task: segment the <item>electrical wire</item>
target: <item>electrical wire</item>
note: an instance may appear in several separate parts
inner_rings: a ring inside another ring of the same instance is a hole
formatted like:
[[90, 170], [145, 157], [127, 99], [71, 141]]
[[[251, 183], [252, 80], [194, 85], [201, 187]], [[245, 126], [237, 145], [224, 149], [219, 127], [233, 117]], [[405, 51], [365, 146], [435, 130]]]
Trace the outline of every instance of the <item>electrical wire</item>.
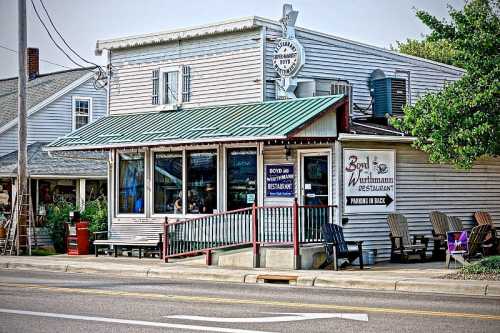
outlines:
[[[32, 6], [38, 19], [44, 28], [52, 42], [72, 63], [81, 68], [85, 69], [90, 72], [95, 73], [93, 70], [91, 70], [77, 62], [58, 44], [52, 35], [50, 31], [40, 15], [37, 9], [33, 0], [30, 0]], [[98, 83], [98, 80], [106, 78], [103, 69], [99, 66], [96, 67], [99, 72], [96, 79], [94, 81], [94, 89], [100, 89], [104, 87], [104, 85]], [[68, 44], [65, 42], [66, 46]], [[73, 52], [73, 50], [68, 46]]]
[[[56, 66], [62, 67], [68, 69], [73, 69], [70, 67], [66, 66], [53, 62], [52, 62], [48, 60], [39, 58], [41, 59], [38, 59], [42, 62], [43, 62]], [[0, 48], [16, 53], [18, 53], [18, 51], [2, 45], [0, 45]]]

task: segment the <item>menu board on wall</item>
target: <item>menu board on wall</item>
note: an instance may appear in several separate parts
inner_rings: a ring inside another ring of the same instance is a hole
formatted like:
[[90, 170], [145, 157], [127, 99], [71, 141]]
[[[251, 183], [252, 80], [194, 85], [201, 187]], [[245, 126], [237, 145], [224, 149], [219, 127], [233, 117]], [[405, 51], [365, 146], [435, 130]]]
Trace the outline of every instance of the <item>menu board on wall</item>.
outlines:
[[265, 166], [266, 186], [266, 197], [294, 197], [294, 168], [293, 164], [270, 164]]
[[395, 150], [358, 149], [343, 149], [343, 179], [344, 185], [343, 189], [344, 213], [374, 213], [393, 212], [395, 208]]

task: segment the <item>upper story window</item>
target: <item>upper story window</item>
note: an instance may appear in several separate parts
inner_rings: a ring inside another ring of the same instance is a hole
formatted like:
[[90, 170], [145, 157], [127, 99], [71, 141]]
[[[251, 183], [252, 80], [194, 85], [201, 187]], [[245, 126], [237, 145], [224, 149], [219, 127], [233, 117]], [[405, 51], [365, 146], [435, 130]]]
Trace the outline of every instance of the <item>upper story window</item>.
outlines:
[[191, 94], [190, 87], [190, 66], [175, 66], [171, 67], [163, 67], [152, 71], [152, 105], [179, 105], [185, 102], [189, 102]]
[[74, 96], [72, 103], [73, 104], [72, 109], [72, 129], [75, 130], [87, 124], [91, 121], [92, 113], [92, 97], [84, 97]]

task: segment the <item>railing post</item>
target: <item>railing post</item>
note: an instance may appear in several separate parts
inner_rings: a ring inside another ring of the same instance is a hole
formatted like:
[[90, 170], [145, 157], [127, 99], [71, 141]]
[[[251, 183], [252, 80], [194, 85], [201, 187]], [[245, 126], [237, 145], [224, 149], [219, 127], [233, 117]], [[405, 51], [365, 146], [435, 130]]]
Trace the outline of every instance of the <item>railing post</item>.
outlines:
[[169, 237], [168, 239], [169, 232], [168, 217], [165, 218], [164, 228], [164, 232], [163, 249], [163, 258], [165, 263], [168, 263], [168, 250], [169, 246], [168, 241], [169, 243]]
[[301, 269], [301, 263], [299, 243], [299, 225], [298, 220], [299, 222], [299, 216], [298, 203], [297, 198], [294, 198], [292, 209], [292, 223], [293, 243], [294, 265], [294, 269], [297, 270]]
[[260, 245], [257, 238], [258, 232], [257, 207], [255, 203], [252, 206], [252, 234], [253, 256], [253, 267], [255, 268], [259, 268], [260, 266]]

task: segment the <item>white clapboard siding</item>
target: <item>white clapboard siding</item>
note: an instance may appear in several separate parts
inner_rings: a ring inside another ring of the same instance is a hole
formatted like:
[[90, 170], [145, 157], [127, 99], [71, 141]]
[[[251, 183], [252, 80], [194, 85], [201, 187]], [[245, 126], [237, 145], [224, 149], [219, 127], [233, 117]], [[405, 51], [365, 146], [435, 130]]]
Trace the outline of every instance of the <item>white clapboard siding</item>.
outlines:
[[[335, 38], [329, 38], [323, 35], [319, 37], [315, 34], [297, 29], [297, 38], [305, 48], [306, 63], [298, 75], [299, 78], [316, 78], [348, 80], [353, 86], [353, 101], [362, 108], [369, 105], [371, 99], [368, 84], [369, 77], [373, 70], [382, 69], [388, 77], [394, 77], [397, 71], [410, 71], [411, 91], [412, 104], [420, 97], [426, 93], [440, 90], [446, 82], [451, 82], [457, 80], [462, 72], [445, 67], [441, 68], [437, 65], [415, 60], [405, 60], [404, 56], [397, 59], [381, 50], [375, 50]], [[266, 32], [267, 38], [265, 54], [266, 92], [266, 99], [273, 99], [275, 95], [275, 84], [272, 80], [277, 76], [272, 66], [272, 59], [273, 51], [281, 34], [279, 30], [268, 28]]]
[[190, 66], [190, 79], [191, 95], [190, 102], [183, 103], [183, 107], [187, 108], [196, 106], [219, 105], [260, 101], [262, 93], [261, 72], [262, 74], [260, 34], [258, 30], [245, 31], [247, 32], [230, 33], [201, 38], [168, 43], [152, 46], [142, 47], [113, 51], [112, 56], [113, 70], [110, 103], [110, 112], [114, 114], [149, 111], [157, 111], [157, 106], [151, 104], [152, 82], [152, 71], [158, 68], [164, 67], [184, 65]]
[[[470, 229], [474, 224], [473, 215], [475, 211], [484, 210], [489, 212], [499, 228], [500, 226], [500, 158], [480, 161], [469, 171], [458, 170], [446, 165], [432, 164], [428, 161], [425, 153], [411, 149], [409, 145], [365, 144], [344, 143], [342, 147], [363, 148], [396, 148], [396, 210], [408, 218], [410, 234], [423, 234], [432, 239], [432, 226], [429, 219], [429, 213], [434, 210], [439, 210], [450, 216], [458, 216], [463, 222], [466, 229]], [[390, 247], [389, 230], [387, 222], [387, 214], [345, 214], [349, 221], [345, 228], [345, 235], [350, 240], [364, 240], [364, 249], [378, 249], [377, 261], [386, 260], [390, 257]], [[432, 240], [429, 247], [432, 248]]]

